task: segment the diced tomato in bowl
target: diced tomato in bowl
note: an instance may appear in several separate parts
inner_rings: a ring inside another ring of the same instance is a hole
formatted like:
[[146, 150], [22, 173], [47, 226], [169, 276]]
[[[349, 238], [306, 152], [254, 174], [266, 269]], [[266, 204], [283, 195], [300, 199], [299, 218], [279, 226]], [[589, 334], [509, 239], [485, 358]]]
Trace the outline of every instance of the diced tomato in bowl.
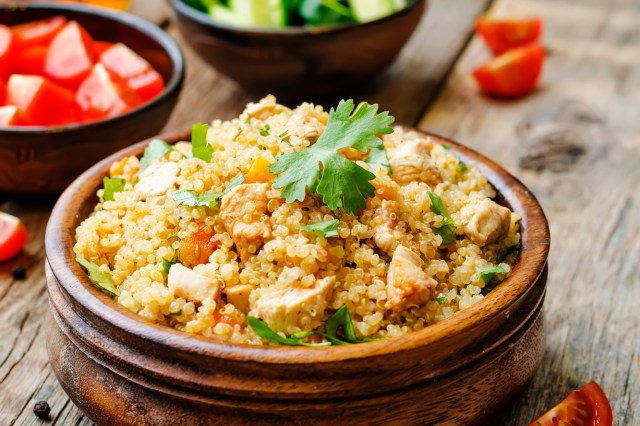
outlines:
[[19, 124], [18, 117], [18, 111], [17, 107], [13, 106], [2, 106], [0, 109], [0, 127], [4, 127], [11, 126]]
[[82, 112], [84, 121], [97, 120], [112, 117], [123, 114], [141, 103], [140, 99], [135, 92], [127, 86], [112, 78], [101, 63], [97, 63], [93, 68], [90, 74], [83, 82], [76, 93], [76, 101]]
[[71, 21], [56, 35], [49, 46], [45, 62], [45, 74], [54, 81], [62, 85], [73, 89], [77, 88], [90, 72], [94, 63], [93, 40], [86, 30], [80, 26], [77, 22]]
[[0, 79], [2, 78], [6, 79], [10, 75], [12, 71], [14, 38], [10, 28], [4, 25], [0, 24]]
[[68, 20], [63, 16], [58, 15], [53, 17], [12, 26], [11, 29], [16, 40], [16, 47], [21, 48], [39, 46], [45, 47], [49, 45], [55, 36], [62, 30]]
[[26, 125], [55, 126], [77, 122], [78, 118], [77, 109], [73, 92], [52, 82], [44, 77], [14, 74], [9, 78], [6, 103], [10, 105], [15, 105], [18, 109], [22, 122]]
[[42, 76], [44, 75], [45, 61], [48, 49], [47, 46], [35, 45], [22, 48], [16, 50], [15, 54], [14, 73], [19, 74], [37, 75]]

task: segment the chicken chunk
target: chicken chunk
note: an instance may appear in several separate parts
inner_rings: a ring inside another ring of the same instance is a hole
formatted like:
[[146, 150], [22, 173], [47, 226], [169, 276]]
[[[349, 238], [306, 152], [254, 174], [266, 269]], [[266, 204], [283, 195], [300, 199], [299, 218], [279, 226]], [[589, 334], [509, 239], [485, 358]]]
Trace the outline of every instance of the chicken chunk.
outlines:
[[487, 198], [477, 203], [471, 204], [462, 208], [460, 212], [460, 216], [464, 224], [464, 230], [466, 235], [476, 244], [481, 247], [498, 241], [506, 237], [510, 228], [511, 220], [511, 213], [509, 209], [501, 206]]
[[139, 175], [138, 182], [135, 186], [135, 190], [139, 195], [141, 199], [145, 199], [155, 196], [162, 195], [174, 187], [179, 170], [179, 166], [175, 163], [171, 162], [164, 162], [162, 163], [156, 163], [152, 164]]
[[248, 312], [249, 304], [249, 297], [254, 287], [248, 284], [241, 284], [230, 287], [227, 287], [224, 291], [227, 298], [227, 302], [232, 304], [240, 311], [244, 313]]
[[430, 144], [422, 139], [417, 139], [405, 142], [397, 148], [389, 160], [392, 170], [392, 176], [399, 184], [406, 184], [412, 181], [422, 181], [430, 185], [435, 185], [442, 181], [440, 170], [434, 162], [430, 154]]
[[217, 279], [202, 275], [189, 268], [186, 267], [179, 263], [177, 263], [171, 266], [168, 276], [168, 288], [178, 297], [182, 297], [187, 300], [200, 303], [206, 300], [210, 300], [217, 301], [219, 297], [221, 285]]
[[323, 317], [327, 304], [327, 296], [334, 286], [335, 276], [317, 279], [312, 287], [305, 287], [298, 285], [277, 289], [266, 293], [262, 293], [260, 297], [256, 299], [252, 314], [263, 319], [273, 330], [288, 333], [296, 327], [307, 328], [301, 326], [300, 321], [303, 317], [310, 317], [317, 320]]
[[395, 251], [388, 271], [387, 280], [387, 301], [385, 304], [385, 308], [395, 312], [399, 312], [404, 310], [411, 306], [419, 306], [433, 299], [436, 295], [436, 290], [437, 281], [427, 275], [423, 270], [424, 262], [419, 256], [409, 249], [400, 244]]
[[252, 254], [256, 253], [266, 238], [271, 236], [271, 228], [266, 214], [267, 208], [267, 193], [268, 184], [264, 183], [241, 184], [234, 188], [222, 198], [220, 209], [220, 215], [227, 231], [235, 243], [237, 251], [242, 261], [246, 262]]
[[397, 215], [396, 211], [398, 207], [397, 201], [383, 201], [383, 203], [375, 212], [375, 220], [378, 224], [373, 227], [373, 240], [377, 247], [379, 248], [390, 256], [392, 256], [395, 251], [402, 233], [396, 228], [397, 219]]

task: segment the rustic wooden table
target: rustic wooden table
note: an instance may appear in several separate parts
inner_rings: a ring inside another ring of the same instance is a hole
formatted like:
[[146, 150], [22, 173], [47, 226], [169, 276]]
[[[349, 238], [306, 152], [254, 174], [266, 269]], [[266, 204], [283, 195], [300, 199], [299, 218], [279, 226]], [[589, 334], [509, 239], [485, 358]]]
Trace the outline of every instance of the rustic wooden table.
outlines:
[[[383, 82], [367, 92], [365, 98], [392, 112], [398, 123], [413, 125], [461, 141], [503, 164], [536, 194], [548, 215], [552, 236], [546, 304], [547, 346], [542, 366], [531, 384], [495, 424], [523, 425], [574, 389], [595, 378], [609, 396], [617, 425], [640, 425], [640, 208], [640, 2], [633, 0], [602, 1], [598, 0], [431, 0], [425, 19]], [[53, 425], [92, 424], [65, 395], [48, 363], [42, 326], [48, 307], [44, 273], [44, 232], [53, 199], [14, 199], [0, 195], [0, 210], [21, 216], [29, 229], [32, 238], [19, 258], [0, 264], [0, 425], [41, 424], [32, 412], [35, 401], [49, 400]], [[471, 70], [489, 57], [481, 41], [472, 35], [474, 18], [486, 10], [505, 16], [540, 15], [546, 23], [544, 40], [549, 52], [542, 83], [536, 92], [520, 100], [500, 101], [480, 96], [470, 77]], [[206, 67], [185, 45], [188, 73], [182, 97], [165, 130], [183, 129], [195, 121], [235, 117], [251, 98], [232, 82]], [[16, 262], [27, 267], [27, 280], [18, 281], [11, 278], [10, 269]], [[182, 41], [173, 27], [168, 30]]]

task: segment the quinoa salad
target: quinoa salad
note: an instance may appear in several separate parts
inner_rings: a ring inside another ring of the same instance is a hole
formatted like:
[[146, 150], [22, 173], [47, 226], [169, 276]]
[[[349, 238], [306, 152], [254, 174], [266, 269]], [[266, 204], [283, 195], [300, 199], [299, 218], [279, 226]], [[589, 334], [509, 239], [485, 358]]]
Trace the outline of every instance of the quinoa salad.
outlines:
[[444, 320], [476, 303], [509, 274], [519, 252], [519, 215], [493, 201], [496, 192], [474, 164], [464, 164], [449, 147], [417, 133], [392, 126], [393, 118], [373, 105], [343, 101], [328, 113], [321, 107], [306, 102], [291, 110], [270, 96], [249, 105], [237, 119], [193, 125], [191, 141], [170, 145], [160, 140], [152, 141], [141, 158], [131, 156], [114, 163], [97, 194], [99, 201], [92, 214], [77, 227], [74, 249], [78, 262], [87, 270], [90, 280], [124, 307], [149, 320], [190, 333], [234, 343], [265, 345], [320, 346], [357, 343], [398, 336]]

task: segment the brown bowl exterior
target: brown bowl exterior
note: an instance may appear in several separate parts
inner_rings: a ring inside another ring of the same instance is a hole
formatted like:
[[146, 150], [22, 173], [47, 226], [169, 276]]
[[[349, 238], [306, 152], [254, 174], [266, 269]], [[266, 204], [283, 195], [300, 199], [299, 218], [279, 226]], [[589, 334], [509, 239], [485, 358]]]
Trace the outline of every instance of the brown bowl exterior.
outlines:
[[[447, 143], [465, 162], [474, 161], [497, 189], [502, 201], [522, 216], [522, 251], [510, 276], [480, 302], [444, 321], [414, 333], [373, 343], [317, 349], [284, 347], [264, 348], [229, 344], [190, 335], [145, 321], [96, 290], [73, 259], [72, 247], [76, 226], [91, 212], [96, 201], [95, 194], [112, 162], [127, 155], [140, 155], [147, 142], [135, 145], [99, 163], [79, 177], [58, 200], [47, 229], [46, 246], [49, 269], [47, 276], [52, 315], [47, 331], [51, 363], [66, 391], [80, 408], [98, 423], [159, 424], [171, 413], [175, 424], [232, 424], [273, 423], [300, 424], [309, 422], [351, 424], [365, 420], [369, 423], [429, 424], [443, 422], [474, 423], [504, 403], [532, 377], [544, 352], [542, 308], [546, 285], [546, 262], [549, 246], [549, 229], [538, 202], [522, 184], [490, 160], [454, 142], [428, 134], [435, 143]], [[190, 138], [188, 132], [165, 138], [169, 143]]]
[[261, 96], [270, 93], [290, 102], [313, 99], [336, 93], [342, 93], [348, 88], [360, 87], [389, 66], [413, 33], [423, 15], [427, 0], [413, 0], [410, 6], [401, 11], [382, 19], [364, 24], [314, 28], [255, 29], [232, 27], [212, 20], [209, 16], [186, 5], [180, 0], [171, 0], [175, 18], [184, 37], [204, 60], [219, 71], [237, 82], [249, 91]]
[[0, 128], [0, 191], [15, 193], [60, 193], [79, 175], [90, 166], [109, 155], [133, 143], [158, 133], [167, 121], [177, 101], [184, 78], [184, 62], [180, 48], [165, 32], [154, 25], [132, 15], [76, 5], [50, 3], [15, 6], [0, 6], [0, 23], [11, 25], [58, 15], [63, 15], [82, 24], [96, 40], [124, 43], [150, 62], [165, 80], [165, 89], [163, 93], [151, 101], [122, 116], [90, 123], [48, 128], [35, 126], [10, 128]]

